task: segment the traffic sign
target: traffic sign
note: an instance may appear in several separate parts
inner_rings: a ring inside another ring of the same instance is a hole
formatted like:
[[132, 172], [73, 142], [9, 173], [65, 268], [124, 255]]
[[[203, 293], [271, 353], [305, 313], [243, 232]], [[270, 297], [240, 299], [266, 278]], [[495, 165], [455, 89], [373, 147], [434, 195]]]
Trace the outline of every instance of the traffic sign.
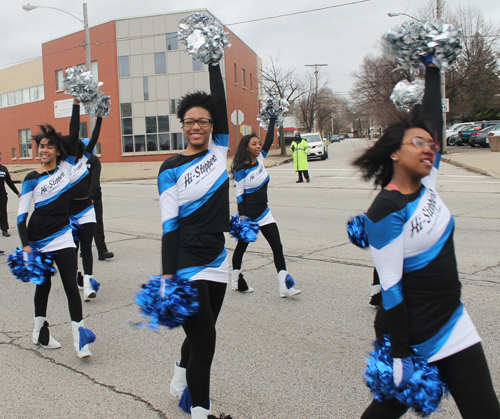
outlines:
[[449, 111], [449, 99], [447, 98], [443, 98], [442, 101], [442, 112], [444, 113], [448, 113]]
[[244, 116], [243, 112], [239, 110], [235, 110], [231, 115], [231, 121], [234, 125], [238, 125], [242, 124], [244, 120]]

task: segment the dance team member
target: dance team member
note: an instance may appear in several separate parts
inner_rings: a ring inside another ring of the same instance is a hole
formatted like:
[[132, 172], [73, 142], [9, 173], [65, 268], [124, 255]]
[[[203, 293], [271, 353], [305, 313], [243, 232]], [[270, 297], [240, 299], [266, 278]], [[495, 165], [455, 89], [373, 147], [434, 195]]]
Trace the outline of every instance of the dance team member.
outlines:
[[186, 335], [181, 350], [181, 361], [176, 363], [170, 389], [171, 395], [180, 396], [187, 384], [192, 401], [191, 418], [206, 419], [210, 413], [210, 372], [216, 344], [216, 322], [224, 299], [228, 276], [228, 260], [225, 245], [224, 232], [229, 231], [229, 180], [227, 172], [227, 156], [229, 131], [224, 87], [219, 65], [209, 65], [211, 94], [197, 92], [184, 96], [178, 105], [177, 116], [181, 120], [188, 147], [181, 153], [166, 160], [160, 168], [158, 179], [163, 228], [162, 247], [163, 278], [175, 276], [191, 280], [198, 292], [199, 310], [188, 322], [182, 325]]
[[290, 148], [292, 152], [293, 159], [295, 171], [298, 172], [298, 179], [295, 183], [303, 183], [303, 175], [308, 183], [310, 179], [308, 171], [308, 162], [307, 157], [310, 148], [306, 140], [301, 138], [300, 133], [297, 132], [295, 135], [295, 140], [291, 144]]
[[[301, 291], [292, 287], [288, 289], [285, 283], [287, 275], [286, 264], [283, 252], [283, 247], [280, 239], [279, 230], [268, 206], [268, 193], [269, 176], [264, 166], [264, 160], [274, 140], [274, 128], [276, 117], [272, 115], [263, 147], [256, 134], [245, 135], [241, 140], [231, 166], [231, 170], [236, 184], [236, 192], [239, 215], [252, 218], [258, 225], [262, 233], [270, 245], [273, 252], [274, 263], [278, 274], [279, 292], [281, 297], [289, 297], [300, 293]], [[239, 238], [232, 259], [232, 290], [248, 293], [254, 291], [247, 284], [241, 273], [242, 260], [249, 243]]]
[[6, 237], [10, 237], [10, 233], [8, 231], [9, 227], [7, 210], [8, 196], [5, 186], [5, 182], [9, 186], [12, 191], [19, 197], [22, 195], [19, 192], [11, 178], [8, 170], [5, 166], [1, 164], [2, 160], [2, 154], [0, 151], [0, 225], [2, 232], [2, 236]]
[[[70, 190], [69, 211], [70, 216], [79, 224], [79, 240], [75, 239], [77, 259], [77, 270], [78, 268], [78, 249], [80, 246], [84, 273], [83, 278], [80, 272], [76, 273], [79, 287], [83, 287], [85, 301], [89, 301], [96, 297], [96, 292], [92, 286], [93, 264], [92, 243], [96, 221], [96, 216], [92, 200], [90, 196], [90, 178], [87, 163], [89, 157], [93, 154], [93, 150], [98, 140], [102, 121], [102, 117], [97, 117], [95, 126], [90, 140], [86, 138], [78, 140], [77, 149], [70, 175], [70, 180], [71, 186]], [[80, 126], [80, 107], [75, 98], [75, 103], [73, 107], [72, 121], [76, 125]]]
[[[439, 196], [435, 187], [440, 158], [438, 153], [442, 139], [442, 117], [439, 69], [430, 63], [426, 70], [425, 90], [421, 114], [428, 118], [429, 124], [420, 117], [412, 117], [390, 125], [376, 144], [353, 162], [361, 169], [366, 180], [374, 178], [374, 184], [383, 188], [367, 212], [366, 227], [372, 255], [382, 288], [382, 304], [378, 310], [375, 321], [376, 338], [381, 342], [389, 335], [393, 362], [395, 385], [403, 389], [414, 371], [411, 355], [415, 351], [432, 365], [437, 366], [452, 395], [463, 418], [500, 419], [500, 410], [479, 336], [460, 298], [461, 285], [459, 281], [453, 240], [454, 222], [452, 215]], [[362, 415], [362, 419], [381, 418], [388, 419], [401, 417], [409, 409], [393, 398], [381, 402], [374, 400]], [[438, 142], [434, 139], [437, 132]]]
[[[70, 124], [69, 143], [50, 125], [40, 125], [41, 132], [33, 137], [37, 145], [41, 163], [40, 167], [26, 176], [23, 183], [18, 215], [18, 229], [26, 259], [30, 260], [33, 256], [32, 249], [43, 253], [55, 252], [54, 260], [57, 266], [67, 297], [75, 348], [80, 358], [92, 356], [88, 344], [80, 348], [80, 328], [84, 328], [81, 299], [75, 279], [76, 267], [76, 252], [69, 221], [68, 205], [70, 185], [69, 181], [72, 165], [67, 156], [75, 156], [80, 124], [72, 117]], [[47, 276], [42, 285], [36, 285], [34, 301], [35, 310], [33, 342], [49, 349], [58, 349], [62, 345], [50, 335], [46, 319], [48, 300], [51, 287], [51, 277]], [[34, 210], [30, 217], [28, 225], [26, 224], [31, 201], [34, 201]], [[72, 105], [78, 109], [77, 104]]]

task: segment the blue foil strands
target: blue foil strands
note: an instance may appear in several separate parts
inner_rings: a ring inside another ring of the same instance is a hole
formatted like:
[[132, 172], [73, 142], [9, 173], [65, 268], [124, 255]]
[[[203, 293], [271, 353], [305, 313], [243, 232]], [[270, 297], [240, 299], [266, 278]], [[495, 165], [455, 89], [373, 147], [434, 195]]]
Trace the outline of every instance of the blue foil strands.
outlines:
[[238, 214], [231, 217], [230, 224], [230, 235], [237, 240], [241, 240], [247, 242], [255, 242], [258, 237], [258, 233], [260, 229], [257, 223], [252, 219], [248, 217], [240, 217]]
[[184, 323], [194, 314], [198, 311], [199, 303], [197, 298], [198, 294], [197, 290], [193, 288], [190, 281], [176, 277], [169, 278], [165, 279], [161, 276], [151, 276], [147, 284], [143, 284], [142, 287], [134, 298], [135, 302], [140, 306], [140, 313], [148, 319], [148, 323], [140, 323], [134, 324], [138, 327], [146, 327], [152, 330], [158, 330], [161, 326], [165, 326], [169, 328], [174, 328]]
[[70, 228], [71, 228], [74, 241], [80, 241], [83, 227], [79, 224], [78, 220], [73, 216], [69, 217], [70, 224]]
[[294, 280], [290, 274], [287, 274], [285, 280], [285, 284], [287, 288], [287, 289], [291, 289], [295, 284]]
[[368, 237], [365, 227], [364, 222], [365, 224], [366, 214], [362, 213], [350, 218], [346, 226], [348, 237], [350, 242], [357, 246], [361, 248], [365, 248], [369, 246]]
[[96, 338], [95, 334], [89, 329], [83, 327], [79, 327], [78, 329], [79, 333], [79, 350], [80, 350], [86, 345], [95, 342]]
[[216, 65], [222, 59], [226, 47], [230, 47], [229, 34], [225, 32], [222, 24], [216, 20], [199, 12], [195, 12], [179, 22], [178, 35], [178, 41], [185, 45], [188, 54], [206, 64]]
[[9, 269], [15, 277], [23, 282], [32, 282], [37, 285], [42, 285], [44, 282], [46, 277], [54, 275], [57, 272], [53, 265], [54, 252], [42, 253], [33, 249], [33, 251], [28, 262], [24, 261], [24, 254], [23, 249], [20, 247], [15, 249], [13, 254], [9, 255], [8, 260]]
[[414, 410], [419, 416], [426, 417], [431, 413], [437, 410], [442, 398], [448, 391], [447, 385], [441, 378], [437, 367], [428, 365], [426, 361], [421, 357], [416, 355], [412, 355], [415, 371], [406, 387], [402, 389], [398, 389], [394, 383], [392, 361], [390, 354], [390, 343], [386, 338], [386, 342], [374, 341], [375, 350], [370, 353], [371, 357], [366, 359], [367, 368], [363, 373], [366, 384], [370, 389], [375, 399], [380, 402], [387, 399], [395, 398], [400, 403]]

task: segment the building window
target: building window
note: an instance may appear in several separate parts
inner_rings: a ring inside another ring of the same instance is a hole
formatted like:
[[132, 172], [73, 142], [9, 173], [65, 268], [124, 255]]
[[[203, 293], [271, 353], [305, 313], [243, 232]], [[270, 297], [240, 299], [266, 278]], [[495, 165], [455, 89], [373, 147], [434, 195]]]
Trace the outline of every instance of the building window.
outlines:
[[63, 83], [64, 75], [64, 70], [60, 69], [61, 70], [56, 70], [56, 91], [63, 91], [64, 89]]
[[8, 95], [8, 105], [11, 106], [15, 105], [15, 96], [14, 92], [9, 92]]
[[99, 142], [97, 142], [95, 146], [94, 153], [94, 154], [99, 155], [101, 155], [101, 143]]
[[234, 64], [234, 82], [236, 86], [237, 84], [237, 67], [235, 62]]
[[121, 117], [131, 117], [132, 115], [132, 108], [131, 103], [121, 103], [120, 105]]
[[146, 133], [157, 133], [157, 117], [155, 116], [151, 116], [149, 117], [145, 117], [146, 131]]
[[134, 151], [133, 144], [133, 136], [123, 136], [122, 138], [123, 148], [123, 152], [126, 153], [132, 152]]
[[250, 89], [253, 93], [253, 84], [252, 77], [252, 73], [250, 73], [249, 76], [250, 85]]
[[17, 160], [17, 148], [12, 148], [12, 160]]
[[6, 93], [1, 95], [1, 106], [4, 107], [8, 107], [8, 94]]
[[183, 148], [183, 134], [181, 133], [172, 133], [171, 136], [171, 142], [172, 150], [182, 150]]
[[167, 33], [166, 36], [167, 51], [179, 50], [178, 49], [178, 37], [177, 32], [170, 32], [172, 33]]
[[133, 134], [132, 123], [132, 118], [122, 118], [122, 135], [128, 135]]
[[202, 62], [198, 59], [197, 58], [193, 58], [193, 71], [202, 71], [204, 70], [204, 66]]
[[30, 100], [30, 92], [29, 88], [26, 88], [22, 90], [22, 102], [25, 103], [29, 102]]
[[145, 135], [134, 135], [134, 146], [135, 152], [145, 152], [146, 150]]
[[119, 77], [130, 77], [130, 67], [129, 56], [119, 56], [118, 59], [118, 67]]
[[148, 76], [143, 76], [143, 84], [144, 100], [149, 100], [149, 81]]
[[170, 99], [170, 114], [176, 114], [177, 110], [178, 102], [179, 104], [179, 99]]
[[89, 138], [88, 131], [87, 122], [80, 122], [80, 138]]
[[169, 132], [169, 116], [167, 115], [159, 115], [158, 118], [158, 131], [159, 133], [164, 132]]
[[166, 53], [164, 52], [159, 52], [154, 54], [155, 68], [155, 74], [166, 74], [167, 70], [166, 61]]
[[19, 130], [20, 148], [21, 151], [20, 156], [22, 158], [32, 158], [32, 153], [31, 134], [31, 130], [29, 129], [22, 129], [24, 130]]
[[158, 151], [158, 135], [156, 134], [149, 134], [147, 135], [146, 136], [146, 142], [147, 150], [148, 152], [153, 151]]
[[170, 150], [170, 134], [166, 133], [162, 134], [160, 134], [158, 135], [159, 143], [159, 149], [162, 151]]
[[246, 89], [246, 82], [245, 69], [242, 68], [242, 87]]

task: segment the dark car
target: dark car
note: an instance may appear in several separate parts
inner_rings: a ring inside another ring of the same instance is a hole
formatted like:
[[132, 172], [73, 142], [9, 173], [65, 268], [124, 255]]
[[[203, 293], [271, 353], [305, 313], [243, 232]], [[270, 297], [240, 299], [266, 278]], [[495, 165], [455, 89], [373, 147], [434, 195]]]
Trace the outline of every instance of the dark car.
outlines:
[[458, 129], [456, 134], [454, 134], [450, 135], [447, 139], [447, 145], [450, 146], [461, 145], [465, 145], [460, 141], [459, 134], [462, 131], [469, 131], [473, 130], [477, 128], [480, 129], [480, 124], [475, 124], [477, 125], [465, 125], [461, 127]]
[[341, 135], [333, 135], [330, 137], [330, 141], [333, 143], [334, 142], [339, 142], [344, 139], [343, 138]]
[[494, 125], [490, 125], [476, 132], [471, 134], [469, 144], [471, 147], [478, 146], [485, 148], [489, 147], [489, 143], [487, 140], [490, 133], [499, 129], [500, 125], [496, 124]]
[[466, 127], [458, 132], [458, 137], [457, 144], [460, 145], [465, 145], [469, 144], [469, 140], [471, 136], [471, 135], [475, 133], [482, 128], [481, 125], [476, 125], [478, 126]]

